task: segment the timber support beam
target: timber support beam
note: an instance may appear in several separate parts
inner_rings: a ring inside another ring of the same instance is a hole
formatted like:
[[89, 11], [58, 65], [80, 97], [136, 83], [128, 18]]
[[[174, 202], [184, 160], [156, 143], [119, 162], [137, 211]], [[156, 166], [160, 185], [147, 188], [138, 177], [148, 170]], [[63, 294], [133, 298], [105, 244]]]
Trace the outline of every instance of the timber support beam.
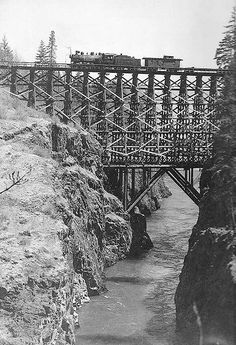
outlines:
[[185, 177], [175, 168], [169, 168], [165, 171], [179, 187], [191, 198], [196, 205], [199, 205], [200, 199], [201, 197], [199, 192], [194, 188], [193, 183], [192, 174], [190, 177], [190, 182], [188, 181], [189, 177], [186, 173], [186, 169], [185, 172]]
[[[193, 185], [193, 168], [183, 170], [185, 171], [183, 176], [180, 171], [175, 168], [167, 167], [160, 167], [155, 173], [152, 177], [150, 175], [145, 184], [141, 190], [137, 193], [135, 197], [134, 196], [129, 204], [127, 200], [128, 198], [128, 189], [127, 180], [124, 185], [123, 204], [126, 211], [130, 212], [139, 202], [149, 191], [162, 176], [166, 173], [192, 200], [196, 205], [199, 205], [200, 199], [200, 194]], [[131, 184], [135, 184], [132, 180], [134, 172], [131, 176]], [[128, 170], [126, 167], [126, 176], [128, 176]]]
[[47, 77], [46, 92], [47, 96], [46, 105], [46, 113], [52, 116], [53, 114], [53, 95], [53, 70], [51, 69], [49, 69], [47, 73]]
[[34, 109], [35, 105], [35, 89], [34, 85], [35, 79], [35, 68], [31, 68], [30, 71], [30, 80], [29, 85], [28, 102], [28, 107], [33, 107]]
[[124, 209], [128, 212], [130, 212], [138, 203], [147, 193], [161, 177], [165, 174], [166, 170], [166, 168], [160, 168], [147, 183], [144, 190], [141, 190], [132, 201], [128, 204], [126, 209]]

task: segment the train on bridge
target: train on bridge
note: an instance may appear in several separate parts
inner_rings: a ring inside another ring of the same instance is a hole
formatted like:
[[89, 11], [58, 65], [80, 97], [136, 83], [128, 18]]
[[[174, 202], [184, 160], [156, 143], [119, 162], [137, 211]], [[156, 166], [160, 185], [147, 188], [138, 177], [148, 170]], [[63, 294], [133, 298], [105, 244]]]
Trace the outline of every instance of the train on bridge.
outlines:
[[180, 62], [183, 59], [177, 59], [173, 57], [175, 56], [164, 55], [163, 58], [144, 57], [142, 60], [128, 55], [119, 54], [99, 53], [95, 53], [93, 52], [84, 54], [84, 52], [76, 51], [75, 54], [71, 54], [70, 57], [71, 61], [71, 65], [74, 66], [82, 64], [88, 64], [88, 65], [92, 64], [97, 65], [109, 65], [125, 67], [141, 67], [141, 66], [164, 70], [169, 69], [180, 69]]

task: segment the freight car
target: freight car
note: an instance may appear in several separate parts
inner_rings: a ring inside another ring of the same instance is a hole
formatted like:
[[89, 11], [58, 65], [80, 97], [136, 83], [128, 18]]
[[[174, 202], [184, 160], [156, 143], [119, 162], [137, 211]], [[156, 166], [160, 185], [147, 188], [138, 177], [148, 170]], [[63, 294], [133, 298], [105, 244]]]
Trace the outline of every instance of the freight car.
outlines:
[[163, 58], [155, 58], [145, 57], [143, 58], [145, 62], [145, 67], [159, 68], [162, 69], [176, 69], [180, 68], [180, 61], [182, 61], [182, 59], [177, 59], [173, 57], [175, 56], [170, 56], [164, 55]]
[[120, 54], [120, 55], [104, 53], [98, 53], [96, 54], [93, 52], [85, 54], [83, 52], [77, 51], [76, 52], [76, 53], [70, 55], [71, 63], [72, 65], [81, 64], [102, 64], [107, 65], [128, 66], [141, 66], [141, 59], [137, 59], [133, 57], [126, 55]]

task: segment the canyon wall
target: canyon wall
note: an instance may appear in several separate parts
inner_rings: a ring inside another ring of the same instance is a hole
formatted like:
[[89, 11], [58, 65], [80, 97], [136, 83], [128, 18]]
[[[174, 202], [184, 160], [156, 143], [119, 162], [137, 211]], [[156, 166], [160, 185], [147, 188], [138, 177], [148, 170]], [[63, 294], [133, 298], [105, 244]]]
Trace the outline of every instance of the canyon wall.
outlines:
[[235, 345], [236, 341], [236, 321], [235, 316], [236, 288], [236, 248], [235, 233], [236, 225], [235, 221], [236, 209], [236, 148], [235, 93], [231, 91], [233, 86], [235, 91], [236, 76], [232, 81], [230, 89], [227, 80], [225, 89], [224, 100], [220, 114], [220, 121], [221, 129], [215, 137], [213, 157], [204, 167], [201, 178], [200, 187], [202, 196], [199, 209], [199, 217], [189, 241], [189, 249], [184, 261], [184, 266], [180, 276], [180, 282], [177, 289], [175, 299], [176, 304], [177, 332], [180, 344], [192, 345], [207, 344]]
[[45, 118], [45, 115], [25, 107], [17, 100], [1, 93], [0, 98], [0, 246], [0, 345], [26, 345], [46, 344], [55, 345], [74, 344], [74, 328], [79, 325], [77, 309], [82, 303], [89, 300], [89, 296], [97, 294], [104, 288], [103, 277], [104, 268], [127, 256], [131, 242], [132, 232], [121, 202], [103, 189], [103, 172], [100, 159], [101, 149], [98, 143], [83, 129], [63, 125]]

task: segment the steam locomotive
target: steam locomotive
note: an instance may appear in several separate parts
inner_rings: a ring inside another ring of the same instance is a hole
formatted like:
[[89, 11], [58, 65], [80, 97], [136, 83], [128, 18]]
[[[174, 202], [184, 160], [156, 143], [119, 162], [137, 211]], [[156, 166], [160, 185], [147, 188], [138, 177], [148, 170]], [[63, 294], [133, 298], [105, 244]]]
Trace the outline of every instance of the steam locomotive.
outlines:
[[[127, 55], [120, 54], [96, 53], [93, 52], [85, 54], [77, 50], [75, 53], [70, 55], [71, 63], [74, 67], [79, 64], [92, 64], [107, 65], [111, 65], [127, 67], [131, 66], [136, 67], [142, 67], [141, 60]], [[145, 67], [150, 67], [154, 68], [167, 69], [172, 68], [176, 69], [180, 68], [180, 62], [183, 59], [175, 59], [174, 56], [170, 56], [164, 55], [163, 58], [153, 58], [147, 57], [143, 58]]]
[[70, 55], [71, 63], [74, 64], [100, 64], [107, 65], [128, 66], [141, 66], [141, 59], [137, 59], [133, 57], [126, 55], [120, 54], [120, 55], [104, 53], [98, 53], [96, 54], [93, 52], [85, 54], [83, 52], [77, 51], [75, 52], [77, 53]]

